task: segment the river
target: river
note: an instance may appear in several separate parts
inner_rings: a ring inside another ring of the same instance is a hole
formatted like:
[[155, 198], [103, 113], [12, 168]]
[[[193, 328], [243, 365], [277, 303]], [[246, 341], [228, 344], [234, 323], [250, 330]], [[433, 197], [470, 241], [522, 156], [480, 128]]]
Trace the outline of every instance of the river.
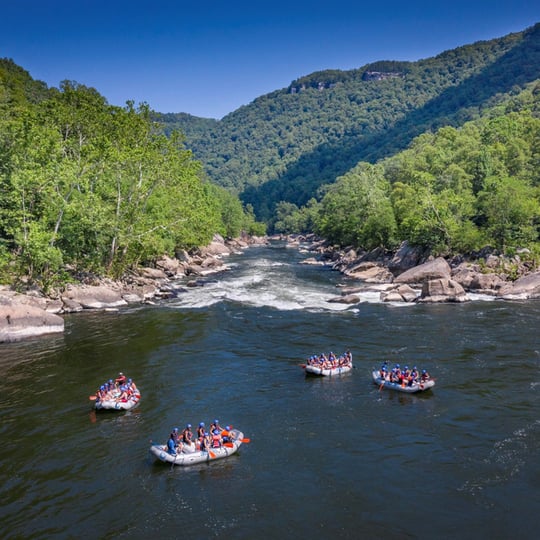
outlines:
[[[66, 316], [66, 333], [0, 346], [0, 538], [38, 538], [147, 539], [157, 537], [250, 538], [523, 539], [533, 538], [540, 506], [540, 302], [513, 302], [479, 298], [465, 304], [391, 306], [380, 302], [376, 293], [362, 293], [362, 302], [353, 306], [327, 302], [347, 280], [328, 268], [298, 264], [307, 255], [279, 243], [230, 257], [231, 270], [157, 305], [137, 306], [115, 312], [83, 313]], [[187, 467], [170, 467], [149, 457], [150, 440], [164, 442], [171, 428], [216, 419], [242, 430], [250, 440], [228, 459]], [[437, 379], [435, 388], [419, 395], [395, 393], [372, 384], [370, 372], [385, 360], [426, 369]], [[135, 379], [143, 395], [139, 406], [130, 412], [95, 413], [88, 398], [101, 383], [121, 371]], [[355, 370], [336, 378], [306, 377], [300, 365], [311, 353], [352, 350]]]

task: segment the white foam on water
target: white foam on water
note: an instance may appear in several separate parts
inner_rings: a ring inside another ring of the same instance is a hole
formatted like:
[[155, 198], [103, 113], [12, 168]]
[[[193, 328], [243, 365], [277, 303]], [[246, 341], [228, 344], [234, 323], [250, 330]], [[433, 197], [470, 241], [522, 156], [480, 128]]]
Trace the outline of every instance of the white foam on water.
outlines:
[[494, 301], [498, 299], [494, 296], [485, 294], [479, 294], [475, 293], [467, 292], [467, 295], [471, 301]]
[[[351, 304], [338, 301], [333, 301], [341, 295], [341, 291], [330, 282], [310, 280], [308, 276], [304, 279], [301, 270], [298, 278], [298, 263], [293, 261], [282, 261], [261, 257], [232, 263], [230, 272], [212, 278], [201, 286], [192, 287], [181, 293], [168, 306], [191, 309], [207, 307], [220, 302], [232, 302], [257, 307], [271, 307], [282, 311], [307, 310], [337, 312], [349, 310], [356, 311], [361, 308], [361, 303], [377, 304], [382, 303], [381, 293], [388, 289], [388, 284], [365, 284], [365, 289], [356, 290], [353, 294], [359, 298], [359, 302]], [[470, 301], [495, 301], [493, 296], [469, 293]], [[398, 302], [389, 302], [385, 305], [402, 308], [415, 307], [416, 303]], [[309, 275], [308, 269], [305, 275]]]
[[[240, 303], [256, 307], [272, 307], [279, 310], [288, 311], [293, 310], [342, 311], [351, 307], [347, 304], [328, 302], [340, 294], [331, 284], [314, 284], [308, 280], [298, 279], [294, 273], [292, 264], [262, 258], [250, 261], [248, 265], [240, 267], [237, 272], [228, 273], [215, 280], [210, 281], [198, 287], [192, 287], [181, 293], [170, 305], [181, 308], [197, 308], [206, 307], [224, 301]], [[374, 301], [373, 293], [368, 293], [363, 301]]]
[[246, 276], [208, 283], [201, 287], [194, 287], [179, 295], [172, 305], [183, 308], [195, 308], [206, 307], [222, 301], [236, 302], [256, 307], [271, 307], [281, 310], [317, 310], [340, 311], [347, 309], [350, 305], [337, 303], [331, 303], [327, 301], [337, 295], [301, 284], [292, 285], [270, 280], [263, 274], [256, 273]]

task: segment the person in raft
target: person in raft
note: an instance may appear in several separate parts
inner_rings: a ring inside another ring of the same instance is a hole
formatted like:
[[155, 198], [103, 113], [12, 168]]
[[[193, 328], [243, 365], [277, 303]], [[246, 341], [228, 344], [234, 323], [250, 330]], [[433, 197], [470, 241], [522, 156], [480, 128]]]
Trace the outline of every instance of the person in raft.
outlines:
[[177, 449], [176, 451], [177, 446], [175, 441], [175, 437], [174, 436], [172, 431], [167, 442], [167, 452], [171, 455], [177, 455]]
[[193, 441], [192, 424], [188, 423], [185, 428], [182, 432], [182, 442], [185, 444], [191, 445]]

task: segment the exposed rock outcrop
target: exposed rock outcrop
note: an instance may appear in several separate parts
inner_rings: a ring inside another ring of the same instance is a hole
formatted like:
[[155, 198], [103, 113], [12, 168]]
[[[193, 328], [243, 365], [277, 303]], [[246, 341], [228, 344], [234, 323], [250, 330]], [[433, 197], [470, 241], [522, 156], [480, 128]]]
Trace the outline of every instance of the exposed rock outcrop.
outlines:
[[451, 271], [451, 278], [458, 283], [467, 290], [475, 278], [475, 277], [480, 271], [478, 265], [473, 265], [465, 263], [461, 263]]
[[392, 275], [398, 275], [423, 263], [426, 259], [428, 255], [424, 249], [412, 246], [406, 241], [404, 241], [392, 257], [388, 263], [388, 270], [394, 274]]
[[540, 271], [523, 276], [512, 283], [508, 283], [500, 287], [497, 296], [504, 299], [540, 299]]
[[15, 341], [29, 337], [64, 331], [64, 319], [58, 315], [49, 312], [42, 307], [25, 302], [21, 298], [14, 297], [10, 299], [4, 296], [0, 298], [0, 342], [4, 342]]
[[116, 308], [126, 306], [127, 302], [123, 299], [120, 292], [109, 287], [103, 286], [68, 285], [61, 297], [80, 305], [84, 309], [95, 309]]
[[381, 292], [380, 295], [381, 301], [386, 302], [412, 302], [416, 301], [417, 297], [417, 293], [413, 288], [406, 284], [402, 284], [396, 288]]
[[394, 279], [394, 283], [418, 284], [422, 284], [429, 280], [444, 279], [449, 280], [451, 275], [451, 268], [445, 259], [441, 257], [436, 258], [436, 259], [426, 262], [408, 270], [399, 275]]
[[263, 237], [245, 237], [226, 241], [217, 234], [208, 246], [203, 247], [190, 254], [181, 250], [174, 259], [163, 255], [152, 268], [145, 267], [132, 271], [120, 281], [114, 281], [87, 274], [79, 276], [79, 283], [68, 284], [62, 291], [57, 291], [54, 298], [48, 298], [38, 292], [26, 295], [17, 294], [8, 288], [0, 289], [0, 341], [13, 341], [52, 332], [62, 332], [64, 328], [64, 320], [56, 314], [79, 312], [88, 309], [100, 310], [121, 308], [130, 304], [147, 302], [155, 298], [168, 298], [186, 289], [172, 285], [171, 280], [190, 275], [204, 276], [229, 269], [222, 261], [223, 257], [252, 245], [260, 245], [266, 243], [267, 239]]
[[470, 300], [462, 286], [458, 283], [448, 278], [438, 278], [425, 281], [422, 287], [422, 291], [420, 296], [416, 302], [423, 303], [459, 302], [466, 302]]
[[370, 261], [366, 261], [345, 269], [343, 273], [347, 276], [361, 280], [367, 283], [383, 283], [392, 282], [393, 278], [393, 274], [388, 269]]

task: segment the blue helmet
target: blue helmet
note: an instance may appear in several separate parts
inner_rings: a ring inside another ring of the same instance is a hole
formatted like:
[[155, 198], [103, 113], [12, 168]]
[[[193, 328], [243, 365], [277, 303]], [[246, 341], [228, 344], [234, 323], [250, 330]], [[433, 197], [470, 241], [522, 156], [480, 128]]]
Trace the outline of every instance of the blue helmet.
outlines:
[[199, 427], [204, 427], [205, 425], [205, 423], [204, 422], [200, 422], [199, 425]]
[[179, 430], [176, 426], [173, 430], [173, 432], [178, 432]]
[[191, 428], [192, 426], [189, 422], [186, 427], [187, 428]]
[[219, 424], [219, 420], [215, 419], [214, 422], [214, 424]]

